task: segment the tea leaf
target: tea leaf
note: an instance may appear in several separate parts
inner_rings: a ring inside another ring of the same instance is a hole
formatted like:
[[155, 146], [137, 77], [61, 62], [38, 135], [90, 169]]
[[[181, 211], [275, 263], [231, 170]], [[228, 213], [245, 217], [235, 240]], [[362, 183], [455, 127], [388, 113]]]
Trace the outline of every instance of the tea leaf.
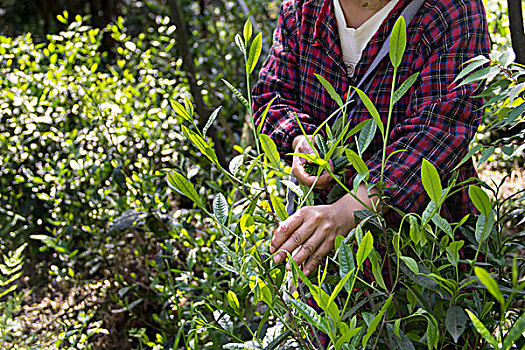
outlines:
[[415, 348], [411, 341], [404, 333], [400, 328], [399, 331], [399, 338], [395, 332], [394, 325], [387, 323], [386, 325], [389, 342], [393, 350], [415, 350]]
[[283, 221], [287, 219], [288, 218], [288, 214], [281, 198], [277, 196], [276, 196], [272, 193], [270, 193], [270, 196], [273, 208], [279, 219], [279, 220]]
[[338, 105], [339, 107], [343, 106], [343, 102], [341, 98], [337, 93], [332, 85], [325, 78], [318, 74], [314, 74], [324, 87], [332, 98]]
[[269, 110], [270, 109], [272, 104], [278, 96], [276, 96], [267, 104], [265, 109], [262, 114], [260, 119], [259, 124], [257, 127], [257, 134], [260, 134], [264, 123]]
[[471, 159], [473, 155], [483, 148], [483, 145], [479, 144], [478, 143], [475, 147], [471, 148], [469, 152], [465, 156], [455, 167], [453, 170], [456, 170], [467, 161]]
[[365, 349], [369, 339], [373, 334], [377, 328], [380, 322], [383, 318], [384, 313], [385, 313], [389, 306], [391, 302], [393, 295], [391, 294], [381, 308], [380, 312], [374, 318], [371, 322], [364, 337], [363, 336], [362, 343], [363, 349]]
[[515, 322], [512, 327], [508, 332], [505, 337], [503, 341], [503, 349], [505, 350], [509, 350], [517, 339], [519, 339], [521, 336], [525, 331], [525, 313], [522, 313], [522, 314]]
[[362, 266], [365, 260], [373, 249], [373, 242], [374, 240], [372, 235], [369, 230], [363, 238], [358, 248], [357, 254], [356, 255], [357, 265], [359, 269], [362, 269]]
[[454, 340], [457, 345], [460, 336], [462, 335], [466, 328], [467, 320], [467, 316], [461, 307], [457, 305], [452, 305], [447, 311], [445, 321], [445, 326], [448, 331]]
[[293, 192], [300, 198], [301, 198], [305, 195], [304, 194], [300, 186], [293, 182], [288, 180], [281, 180], [281, 183], [287, 187], [287, 188]]
[[297, 300], [290, 298], [289, 301], [299, 313], [302, 316], [310, 323], [323, 332], [328, 334], [328, 329], [323, 323], [322, 319], [313, 308], [299, 300]]
[[239, 225], [241, 229], [241, 232], [245, 232], [247, 231], [251, 233], [255, 233], [255, 222], [250, 214], [246, 213], [241, 216], [241, 220], [239, 221]]
[[262, 49], [262, 33], [259, 33], [252, 42], [250, 48], [250, 50], [247, 62], [246, 70], [248, 74], [251, 74], [255, 68], [256, 65], [259, 59]]
[[423, 158], [423, 163], [421, 169], [422, 182], [425, 189], [430, 198], [434, 203], [439, 204], [440, 200], [441, 200], [442, 190], [441, 182], [438, 173], [436, 169], [430, 162]]
[[252, 25], [250, 19], [249, 19], [245, 22], [244, 26], [243, 31], [244, 42], [247, 47], [248, 43], [249, 40], [252, 36]]
[[416, 73], [412, 75], [404, 81], [398, 89], [394, 92], [393, 99], [393, 104], [397, 103], [413, 85], [417, 79], [419, 72], [416, 72]]
[[470, 198], [475, 206], [480, 212], [482, 214], [488, 217], [492, 209], [490, 200], [488, 196], [484, 190], [477, 186], [473, 185], [469, 185], [468, 193]]
[[488, 272], [484, 269], [476, 266], [474, 269], [476, 274], [479, 279], [488, 290], [502, 306], [506, 303], [498, 287], [496, 282]]
[[222, 80], [226, 85], [234, 94], [242, 103], [248, 111], [250, 108], [250, 106], [248, 102], [240, 92], [230, 83], [227, 80], [223, 79]]
[[214, 197], [212, 205], [213, 209], [213, 212], [216, 218], [220, 223], [224, 225], [226, 223], [228, 216], [228, 210], [229, 212], [228, 205], [226, 199], [222, 193], [219, 193]]
[[193, 123], [192, 117], [189, 114], [182, 104], [174, 100], [170, 100], [170, 103], [172, 107], [176, 114], [180, 116], [187, 121], [191, 123]]
[[373, 140], [377, 129], [377, 123], [373, 122], [373, 120], [368, 118], [367, 122], [363, 126], [358, 138], [358, 150], [359, 154], [363, 154], [369, 146]]
[[396, 22], [394, 26], [390, 37], [389, 48], [389, 53], [391, 62], [395, 69], [397, 69], [401, 63], [405, 51], [406, 45], [407, 36], [406, 31], [406, 23], [404, 17], [400, 16]]
[[218, 115], [218, 114], [222, 107], [220, 106], [214, 110], [208, 119], [208, 120], [204, 128], [203, 129], [202, 134], [205, 136], [208, 130]]
[[363, 102], [365, 106], [371, 115], [373, 119], [379, 128], [381, 133], [384, 139], [385, 134], [384, 127], [384, 126], [378, 111], [377, 110], [375, 106], [368, 96], [361, 90], [357, 88], [354, 88]]
[[[342, 278], [348, 274], [351, 271], [355, 269], [355, 265], [353, 253], [346, 243], [342, 242], [340, 247], [338, 260], [339, 264], [339, 269], [340, 277]], [[345, 289], [350, 293], [350, 284], [346, 282]]]
[[240, 314], [240, 306], [239, 301], [236, 294], [231, 290], [229, 290], [227, 294], [227, 299], [228, 303], [237, 314]]
[[192, 184], [183, 176], [175, 171], [173, 171], [167, 174], [168, 183], [169, 187], [179, 193], [186, 196], [194, 202], [200, 207], [203, 207], [199, 196], [195, 190]]
[[238, 155], [233, 158], [232, 159], [229, 164], [229, 171], [235, 176], [237, 173], [240, 167], [243, 163], [244, 159], [244, 155], [240, 154], [242, 155]]
[[474, 326], [480, 335], [492, 345], [495, 349], [499, 348], [497, 342], [481, 321], [477, 318], [475, 314], [473, 314], [470, 310], [466, 309], [465, 310], [466, 312], [469, 316]]
[[368, 173], [369, 170], [365, 163], [359, 155], [352, 150], [348, 149], [345, 149], [345, 153], [348, 160], [354, 167], [359, 174]]
[[280, 157], [276, 146], [274, 142], [269, 136], [265, 134], [261, 134], [260, 136], [260, 140], [262, 148], [266, 156], [274, 168], [275, 167], [276, 169], [280, 169]]
[[418, 264], [417, 263], [413, 258], [405, 256], [401, 256], [400, 258], [414, 274], [418, 274], [419, 272]]
[[479, 58], [471, 63], [462, 70], [455, 79], [454, 83], [460, 80], [467, 75], [476, 69], [489, 62], [490, 62], [490, 60], [484, 56], [479, 56]]

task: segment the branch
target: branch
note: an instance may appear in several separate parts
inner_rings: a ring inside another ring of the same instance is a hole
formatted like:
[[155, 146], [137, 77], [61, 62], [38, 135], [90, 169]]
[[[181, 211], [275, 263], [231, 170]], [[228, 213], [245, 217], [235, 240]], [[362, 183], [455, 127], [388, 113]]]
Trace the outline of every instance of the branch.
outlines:
[[[183, 62], [183, 67], [187, 77], [191, 93], [195, 103], [195, 108], [199, 118], [198, 123], [201, 127], [205, 125], [210, 115], [210, 109], [205, 103], [202, 97], [201, 91], [197, 84], [196, 77], [196, 72], [195, 65], [191, 51], [186, 30], [186, 25], [179, 0], [168, 0], [167, 2], [170, 10], [170, 14], [175, 24], [177, 29], [176, 31], [178, 46], [180, 50]], [[226, 166], [225, 151], [222, 143], [213, 124], [209, 130], [209, 134], [214, 142], [219, 162], [222, 166]]]
[[511, 40], [513, 49], [516, 55], [516, 62], [523, 64], [525, 64], [525, 37], [524, 22], [522, 8], [522, 0], [507, 0], [508, 6], [509, 28], [510, 26]]

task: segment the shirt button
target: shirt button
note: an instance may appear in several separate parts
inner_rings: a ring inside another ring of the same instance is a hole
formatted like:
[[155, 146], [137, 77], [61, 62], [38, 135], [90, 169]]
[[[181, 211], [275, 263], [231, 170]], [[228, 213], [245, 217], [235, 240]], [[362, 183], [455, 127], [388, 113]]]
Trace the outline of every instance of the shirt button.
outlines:
[[347, 66], [347, 71], [348, 75], [352, 76], [354, 73], [355, 69], [354, 65], [351, 64]]

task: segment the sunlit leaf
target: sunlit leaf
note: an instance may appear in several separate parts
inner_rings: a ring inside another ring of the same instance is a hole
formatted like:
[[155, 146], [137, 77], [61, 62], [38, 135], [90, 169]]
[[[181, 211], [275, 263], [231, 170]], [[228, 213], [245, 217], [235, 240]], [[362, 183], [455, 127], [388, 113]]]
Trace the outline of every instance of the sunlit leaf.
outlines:
[[423, 158], [423, 163], [421, 169], [422, 182], [425, 190], [429, 196], [432, 201], [437, 204], [441, 201], [442, 189], [441, 183], [438, 172], [434, 166], [430, 162]]
[[332, 98], [338, 105], [339, 106], [343, 106], [343, 102], [341, 98], [336, 92], [334, 88], [325, 78], [318, 74], [314, 74]]
[[405, 51], [407, 38], [406, 29], [406, 23], [404, 17], [400, 16], [396, 22], [394, 26], [390, 37], [389, 48], [389, 54], [391, 62], [394, 68], [398, 68], [402, 61], [403, 56]]

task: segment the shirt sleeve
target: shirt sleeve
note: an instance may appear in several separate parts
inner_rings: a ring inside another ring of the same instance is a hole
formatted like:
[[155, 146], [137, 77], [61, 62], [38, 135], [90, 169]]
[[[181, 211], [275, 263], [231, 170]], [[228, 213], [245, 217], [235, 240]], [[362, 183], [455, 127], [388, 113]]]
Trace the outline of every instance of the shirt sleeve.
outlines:
[[272, 48], [259, 74], [259, 79], [252, 92], [255, 124], [260, 125], [262, 115], [268, 103], [275, 98], [264, 121], [262, 133], [269, 135], [275, 143], [282, 158], [288, 161], [292, 159], [285, 154], [292, 152], [292, 143], [295, 137], [302, 134], [300, 127], [296, 119], [296, 114], [307, 134], [313, 133], [320, 122], [309, 115], [301, 111], [299, 105], [299, 73], [298, 69], [299, 49], [297, 18], [298, 14], [294, 1], [287, 0], [283, 2], [279, 18], [278, 26], [274, 31]]
[[[399, 151], [386, 162], [384, 178], [388, 187], [386, 194], [389, 203], [405, 212], [422, 212], [428, 199], [421, 180], [421, 164], [425, 158], [437, 168], [444, 188], [451, 176], [453, 169], [467, 153], [469, 144], [480, 123], [482, 99], [472, 97], [478, 85], [472, 84], [459, 87], [453, 81], [462, 69], [462, 64], [477, 55], [488, 54], [490, 41], [486, 27], [486, 22], [483, 9], [477, 12], [472, 9], [461, 8], [450, 14], [442, 23], [447, 23], [449, 27], [437, 26], [430, 32], [429, 38], [434, 37], [435, 41], [423, 41], [421, 53], [414, 64], [420, 76], [409, 97], [410, 102], [403, 122], [393, 126], [389, 136], [386, 155]], [[367, 163], [370, 170], [370, 181], [375, 183], [380, 181], [382, 152], [373, 155]]]

